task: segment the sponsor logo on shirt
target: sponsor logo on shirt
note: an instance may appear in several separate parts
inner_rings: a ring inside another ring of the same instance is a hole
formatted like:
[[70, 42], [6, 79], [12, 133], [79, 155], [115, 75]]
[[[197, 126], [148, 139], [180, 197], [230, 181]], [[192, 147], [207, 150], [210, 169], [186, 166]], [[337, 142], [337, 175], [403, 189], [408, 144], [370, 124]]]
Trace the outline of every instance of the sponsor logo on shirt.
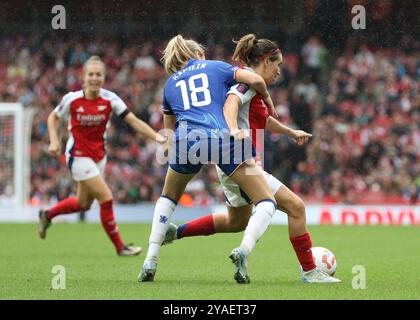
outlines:
[[237, 91], [241, 93], [241, 94], [245, 94], [249, 89], [249, 87], [247, 85], [243, 84], [239, 84], [237, 87]]
[[97, 126], [102, 124], [102, 122], [106, 120], [106, 115], [102, 114], [93, 115], [89, 114], [85, 115], [77, 114], [76, 119], [79, 123], [80, 121], [80, 125], [87, 126]]
[[83, 106], [79, 106], [76, 110], [76, 112], [81, 113], [86, 111], [84, 109]]

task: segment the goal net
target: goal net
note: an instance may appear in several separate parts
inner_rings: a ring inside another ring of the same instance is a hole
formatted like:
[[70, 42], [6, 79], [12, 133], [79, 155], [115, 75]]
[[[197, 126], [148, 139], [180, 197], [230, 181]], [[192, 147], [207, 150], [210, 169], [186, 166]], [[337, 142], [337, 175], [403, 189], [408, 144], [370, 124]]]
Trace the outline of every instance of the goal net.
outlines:
[[30, 134], [32, 113], [30, 110], [24, 110], [20, 103], [0, 103], [0, 208], [14, 207], [24, 205], [27, 201], [30, 183], [29, 171], [30, 161], [29, 157], [30, 139], [27, 134]]

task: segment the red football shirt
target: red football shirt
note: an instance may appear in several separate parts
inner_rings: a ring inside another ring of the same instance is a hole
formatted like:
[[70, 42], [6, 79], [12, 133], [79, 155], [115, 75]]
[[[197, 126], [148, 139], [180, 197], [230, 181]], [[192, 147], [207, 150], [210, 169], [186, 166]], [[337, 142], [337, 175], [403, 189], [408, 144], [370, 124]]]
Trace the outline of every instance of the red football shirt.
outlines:
[[264, 132], [266, 125], [267, 118], [270, 116], [266, 105], [263, 100], [262, 96], [253, 89], [244, 84], [237, 84], [229, 90], [228, 94], [235, 94], [240, 98], [241, 104], [238, 113], [238, 127], [241, 129], [248, 129], [251, 131], [252, 141], [254, 147], [257, 153], [257, 157], [262, 156], [264, 149]]
[[67, 142], [66, 153], [66, 157], [91, 157], [96, 163], [104, 158], [106, 147], [106, 130], [109, 126], [110, 117], [113, 111], [119, 116], [128, 111], [126, 104], [115, 93], [101, 88], [99, 97], [93, 100], [86, 99], [82, 90], [66, 94], [54, 111], [59, 118], [64, 118], [68, 119], [69, 138]]

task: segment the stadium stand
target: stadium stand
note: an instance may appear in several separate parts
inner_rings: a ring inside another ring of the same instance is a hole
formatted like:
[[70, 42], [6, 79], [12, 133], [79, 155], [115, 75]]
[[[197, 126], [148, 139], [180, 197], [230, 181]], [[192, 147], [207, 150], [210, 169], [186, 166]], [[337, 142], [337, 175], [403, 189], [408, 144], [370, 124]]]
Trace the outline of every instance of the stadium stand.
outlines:
[[[390, 47], [384, 39], [381, 48], [347, 34], [337, 41], [305, 32], [305, 37], [294, 39], [293, 34], [278, 32], [278, 39], [283, 51], [285, 63], [281, 78], [270, 90], [282, 121], [290, 126], [313, 133], [312, 142], [304, 148], [297, 147], [286, 137], [266, 133], [265, 167], [310, 203], [391, 203], [406, 204], [419, 202], [420, 183], [420, 97], [418, 93], [420, 72], [419, 41], [414, 37], [405, 36], [398, 40], [398, 46]], [[75, 190], [62, 157], [59, 162], [47, 155], [48, 138], [46, 121], [48, 114], [66, 92], [79, 89], [83, 62], [92, 54], [99, 54], [106, 62], [108, 73], [105, 87], [118, 93], [135, 113], [157, 130], [162, 128], [161, 100], [162, 88], [166, 75], [159, 61], [168, 31], [161, 29], [161, 33], [154, 37], [149, 33], [139, 40], [137, 35], [92, 34], [73, 36], [68, 33], [59, 36], [55, 33], [0, 33], [0, 102], [20, 102], [27, 108], [38, 108], [33, 123], [31, 153], [31, 205], [45, 204], [64, 198]], [[155, 159], [155, 144], [140, 137], [133, 138], [133, 132], [117, 119], [113, 119], [113, 125], [108, 132], [108, 150], [107, 179], [118, 203], [136, 203], [142, 201], [155, 201], [161, 193], [166, 167], [158, 165]], [[188, 190], [187, 204], [204, 205], [223, 200], [214, 169], [209, 167], [202, 172]], [[228, 25], [229, 11], [221, 15], [211, 37], [200, 34], [196, 37], [207, 46], [208, 58], [230, 61], [233, 45], [224, 35], [223, 24]], [[264, 30], [249, 30], [239, 33], [237, 24], [227, 29], [238, 36], [250, 31], [266, 35], [274, 28], [268, 23]], [[306, 15], [301, 18], [316, 30], [316, 21], [311, 21], [311, 8], [306, 7]], [[199, 18], [212, 22], [211, 13], [201, 12]], [[153, 26], [163, 26], [151, 18], [144, 17]], [[1, 168], [3, 176], [7, 176], [7, 167]], [[271, 10], [264, 10], [266, 15], [270, 15]], [[126, 24], [134, 21], [132, 16]]]

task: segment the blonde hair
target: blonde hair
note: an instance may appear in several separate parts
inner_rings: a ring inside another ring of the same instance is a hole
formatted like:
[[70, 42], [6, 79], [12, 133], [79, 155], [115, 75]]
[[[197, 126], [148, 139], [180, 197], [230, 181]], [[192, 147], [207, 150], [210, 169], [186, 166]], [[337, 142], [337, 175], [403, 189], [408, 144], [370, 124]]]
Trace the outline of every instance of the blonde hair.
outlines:
[[87, 70], [87, 66], [94, 63], [99, 64], [102, 66], [104, 73], [105, 76], [106, 72], [106, 67], [104, 63], [99, 56], [93, 55], [84, 63], [83, 68], [83, 72], [84, 76]]
[[205, 49], [202, 45], [193, 40], [188, 39], [184, 39], [181, 35], [177, 35], [169, 41], [166, 47], [163, 52], [163, 56], [161, 59], [164, 65], [165, 71], [170, 75], [180, 70], [187, 63], [189, 59], [194, 58], [198, 58], [199, 55], [204, 55]]
[[265, 57], [269, 57], [270, 61], [274, 61], [278, 58], [278, 54], [281, 53], [277, 44], [271, 40], [265, 39], [257, 39], [254, 34], [247, 34], [237, 41], [233, 40], [234, 43], [236, 43], [236, 47], [232, 59], [248, 66], [255, 66], [259, 64]]

